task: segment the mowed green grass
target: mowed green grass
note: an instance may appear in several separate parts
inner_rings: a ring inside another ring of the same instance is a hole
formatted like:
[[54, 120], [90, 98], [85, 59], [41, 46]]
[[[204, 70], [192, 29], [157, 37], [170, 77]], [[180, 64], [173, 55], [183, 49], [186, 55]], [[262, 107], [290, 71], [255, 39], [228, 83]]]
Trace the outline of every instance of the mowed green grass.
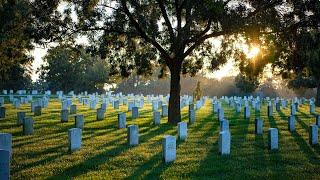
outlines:
[[[51, 99], [49, 109], [43, 109], [43, 116], [35, 117], [34, 134], [29, 136], [22, 135], [22, 127], [16, 125], [16, 111], [26, 111], [28, 116], [34, 116], [30, 111], [30, 105], [24, 105], [18, 110], [14, 109], [12, 105], [6, 104], [7, 112], [7, 117], [0, 120], [0, 132], [13, 133], [13, 157], [11, 165], [11, 179], [106, 179], [117, 178], [140, 179], [152, 179], [156, 178], [165, 179], [198, 179], [211, 178], [246, 179], [320, 179], [320, 145], [310, 146], [308, 142], [308, 131], [309, 125], [315, 123], [315, 117], [309, 114], [309, 108], [307, 104], [300, 107], [296, 119], [296, 132], [290, 133], [287, 129], [287, 117], [290, 113], [288, 108], [279, 112], [274, 111], [274, 118], [266, 118], [266, 104], [263, 105], [260, 115], [264, 121], [264, 135], [254, 135], [254, 119], [257, 115], [251, 108], [251, 118], [247, 120], [243, 118], [243, 113], [237, 113], [230, 107], [224, 104], [226, 117], [230, 122], [230, 129], [232, 138], [231, 145], [231, 155], [225, 156], [219, 155], [218, 150], [219, 123], [216, 116], [212, 112], [211, 103], [207, 100], [204, 107], [196, 112], [196, 122], [188, 127], [188, 137], [186, 141], [177, 141], [177, 158], [175, 162], [168, 164], [163, 163], [162, 156], [162, 139], [164, 135], [172, 135], [177, 136], [177, 127], [167, 124], [167, 118], [162, 118], [160, 127], [153, 125], [151, 105], [146, 103], [144, 108], [140, 110], [140, 119], [131, 120], [131, 113], [127, 111], [127, 106], [121, 106], [119, 110], [114, 110], [109, 104], [104, 121], [96, 121], [96, 112], [74, 101], [78, 108], [78, 114], [85, 115], [85, 124], [82, 139], [82, 149], [72, 154], [68, 152], [68, 129], [74, 128], [74, 117], [70, 115], [68, 123], [60, 123], [60, 116], [61, 103], [56, 99]], [[127, 113], [127, 125], [135, 124], [139, 125], [140, 141], [138, 146], [132, 147], [127, 146], [127, 129], [117, 129], [117, 114], [120, 110]], [[268, 151], [268, 137], [267, 132], [270, 127], [279, 128], [279, 151], [273, 152]], [[182, 121], [188, 121], [187, 106], [182, 111]], [[316, 109], [319, 114], [320, 109]]]

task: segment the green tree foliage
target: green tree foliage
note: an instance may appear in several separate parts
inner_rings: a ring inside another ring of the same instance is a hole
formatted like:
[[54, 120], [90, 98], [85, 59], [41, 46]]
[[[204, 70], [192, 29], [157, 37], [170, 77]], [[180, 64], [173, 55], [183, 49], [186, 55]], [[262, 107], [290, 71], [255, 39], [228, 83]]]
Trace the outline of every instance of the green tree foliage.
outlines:
[[227, 37], [238, 34], [251, 35], [259, 35], [260, 32], [268, 31], [277, 21], [278, 12], [275, 6], [283, 4], [283, 0], [259, 0], [241, 1], [219, 0], [202, 1], [186, 0], [154, 0], [144, 1], [108, 0], [104, 1], [88, 0], [71, 0], [70, 3], [74, 5], [79, 20], [64, 28], [66, 34], [77, 32], [88, 35], [92, 45], [91, 52], [98, 53], [104, 58], [108, 57], [111, 68], [110, 75], [119, 74], [126, 77], [134, 72], [140, 75], [150, 76], [154, 68], [162, 67], [160, 77], [170, 74], [171, 79], [170, 86], [169, 114], [168, 121], [173, 124], [181, 121], [180, 108], [180, 74], [187, 74], [195, 75], [199, 70], [204, 69], [216, 70], [230, 58], [234, 55], [231, 47], [227, 45], [230, 43], [223, 43], [220, 50], [215, 49], [208, 39], [221, 37], [225, 42], [233, 40]]
[[66, 44], [61, 44], [54, 48], [50, 49], [44, 59], [45, 64], [40, 67], [40, 81], [45, 84], [47, 88], [54, 91], [61, 90], [68, 92], [72, 90], [79, 92], [88, 90], [90, 92], [99, 92], [103, 91], [103, 88], [108, 79], [108, 69], [106, 62], [98, 58], [93, 57], [86, 53], [84, 47], [74, 47], [70, 45]]
[[310, 0], [305, 2], [299, 1], [292, 1], [292, 10], [286, 14], [280, 27], [284, 29], [284, 33], [278, 34], [274, 44], [276, 45], [278, 50], [277, 57], [274, 59], [273, 66], [278, 69], [283, 78], [289, 80], [288, 86], [295, 89], [308, 88], [317, 88], [316, 104], [320, 107], [320, 34], [320, 1], [314, 0]]
[[293, 89], [306, 88], [317, 88], [318, 94], [317, 92], [316, 104], [320, 105], [320, 61], [320, 32], [308, 31], [310, 32], [304, 32], [299, 33], [295, 40], [294, 45], [294, 49], [286, 59], [281, 62], [282, 74], [284, 78], [289, 79], [288, 86]]
[[56, 9], [60, 1], [51, 1], [35, 0], [31, 1], [27, 0], [1, 0], [0, 3], [0, 88], [9, 89], [24, 89], [30, 87], [31, 80], [30, 75], [31, 73], [30, 68], [33, 58], [30, 52], [34, 47], [34, 43], [42, 44], [50, 40], [58, 40], [58, 34], [60, 34], [62, 29], [59, 27], [64, 21], [68, 23], [67, 18], [61, 19], [61, 14], [55, 13], [54, 9]]
[[9, 77], [5, 79], [0, 81], [0, 89], [15, 90], [27, 89], [31, 89], [32, 85], [32, 81], [31, 78], [30, 73], [26, 72], [26, 68], [21, 65], [14, 65], [16, 66], [11, 66], [9, 70], [8, 68], [6, 71], [6, 76], [8, 76]]
[[[30, 11], [30, 4], [26, 1], [0, 1], [0, 83], [1, 81], [0, 88], [12, 89], [23, 88], [23, 85], [27, 85], [27, 81], [30, 81], [27, 69], [24, 67], [28, 67], [33, 59], [27, 52], [33, 48], [31, 42], [31, 38], [27, 32], [31, 25], [28, 19]], [[17, 84], [13, 83], [16, 81]]]
[[259, 81], [257, 76], [246, 76], [242, 74], [240, 74], [236, 76], [235, 81], [236, 87], [240, 89], [240, 91], [246, 94], [249, 94], [253, 92], [257, 89], [259, 85]]

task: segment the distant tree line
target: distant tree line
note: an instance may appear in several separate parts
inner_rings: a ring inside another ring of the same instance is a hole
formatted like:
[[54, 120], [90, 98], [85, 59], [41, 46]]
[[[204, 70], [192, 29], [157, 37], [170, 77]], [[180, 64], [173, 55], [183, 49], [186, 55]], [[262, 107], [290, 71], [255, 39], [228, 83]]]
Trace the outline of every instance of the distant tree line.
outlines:
[[35, 84], [37, 89], [48, 90], [56, 91], [61, 90], [65, 92], [73, 91], [78, 92], [82, 92], [86, 91], [91, 92], [97, 92], [101, 93], [104, 92], [104, 87], [106, 82], [108, 82], [108, 73], [109, 71], [107, 63], [96, 56], [92, 56], [86, 52], [85, 48], [81, 46], [77, 46], [75, 47], [69, 44], [61, 44], [49, 50], [47, 54], [44, 58], [44, 64], [38, 69], [39, 75], [40, 73], [39, 79]]

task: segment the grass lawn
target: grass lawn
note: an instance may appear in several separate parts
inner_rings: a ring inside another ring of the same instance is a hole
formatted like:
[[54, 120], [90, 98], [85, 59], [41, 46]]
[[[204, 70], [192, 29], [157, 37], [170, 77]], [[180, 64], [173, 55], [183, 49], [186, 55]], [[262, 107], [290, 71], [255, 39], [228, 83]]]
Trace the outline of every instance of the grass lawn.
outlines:
[[[70, 115], [68, 123], [60, 123], [60, 104], [57, 99], [50, 99], [49, 109], [42, 109], [42, 116], [34, 117], [34, 134], [29, 136], [22, 135], [22, 126], [16, 126], [17, 111], [26, 111], [28, 116], [34, 116], [30, 111], [30, 105], [24, 105], [18, 110], [14, 109], [12, 105], [6, 104], [7, 112], [6, 118], [0, 120], [0, 132], [12, 133], [13, 137], [13, 158], [11, 164], [11, 179], [81, 179], [86, 178], [101, 179], [122, 178], [135, 179], [139, 178], [148, 179], [158, 178], [163, 179], [171, 179], [175, 178], [184, 179], [222, 178], [235, 179], [320, 179], [320, 145], [310, 146], [308, 142], [308, 133], [309, 125], [315, 123], [315, 117], [309, 114], [309, 108], [307, 104], [300, 107], [296, 117], [296, 132], [290, 133], [287, 129], [287, 117], [290, 112], [289, 108], [280, 112], [276, 112], [274, 107], [274, 118], [268, 118], [266, 104], [262, 105], [261, 116], [264, 121], [264, 135], [254, 135], [254, 118], [257, 114], [251, 109], [251, 120], [244, 120], [243, 113], [237, 113], [230, 107], [224, 104], [225, 116], [230, 122], [231, 139], [231, 156], [219, 156], [218, 149], [219, 123], [216, 115], [212, 113], [211, 103], [207, 100], [204, 107], [196, 112], [196, 122], [188, 127], [188, 136], [186, 142], [177, 141], [177, 158], [174, 163], [164, 164], [162, 160], [162, 139], [164, 135], [177, 135], [177, 127], [166, 124], [168, 118], [162, 118], [160, 127], [153, 125], [151, 105], [147, 103], [140, 112], [140, 119], [131, 120], [131, 113], [127, 111], [127, 106], [120, 106], [120, 110], [115, 110], [109, 105], [107, 109], [106, 116], [103, 121], [96, 121], [96, 112], [74, 101], [78, 109], [78, 114], [85, 115], [85, 122], [82, 139], [82, 149], [71, 154], [68, 151], [68, 129], [74, 127], [74, 117]], [[127, 144], [127, 129], [117, 129], [117, 115], [118, 111], [126, 112], [127, 118], [127, 126], [136, 123], [139, 127], [140, 141], [138, 146], [130, 148]], [[268, 139], [267, 130], [271, 127], [279, 128], [279, 151], [271, 153], [268, 149]], [[188, 121], [187, 106], [182, 111], [182, 121]], [[320, 113], [319, 108], [316, 113]]]

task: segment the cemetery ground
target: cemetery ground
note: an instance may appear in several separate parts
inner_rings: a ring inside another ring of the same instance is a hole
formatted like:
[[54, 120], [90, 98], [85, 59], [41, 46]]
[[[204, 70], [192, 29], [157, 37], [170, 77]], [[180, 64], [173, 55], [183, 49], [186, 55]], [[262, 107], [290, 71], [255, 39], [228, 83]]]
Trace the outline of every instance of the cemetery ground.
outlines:
[[[161, 118], [161, 125], [157, 126], [153, 124], [152, 108], [150, 104], [145, 104], [144, 108], [139, 110], [139, 119], [131, 120], [131, 112], [127, 111], [127, 106], [121, 105], [119, 110], [115, 110], [109, 105], [106, 111], [104, 120], [96, 121], [96, 110], [91, 110], [86, 106], [81, 105], [78, 101], [73, 101], [77, 106], [77, 114], [83, 114], [85, 121], [82, 136], [82, 146], [80, 150], [72, 153], [68, 152], [68, 129], [74, 127], [74, 116], [69, 114], [69, 121], [61, 124], [60, 117], [61, 103], [56, 99], [50, 99], [49, 108], [42, 109], [42, 115], [33, 117], [34, 121], [34, 134], [27, 136], [23, 135], [21, 126], [16, 125], [17, 111], [26, 111], [28, 116], [34, 116], [30, 111], [30, 104], [21, 106], [19, 110], [8, 104], [3, 105], [7, 108], [6, 119], [0, 119], [0, 131], [13, 134], [13, 155], [11, 163], [11, 179], [39, 179], [102, 178], [142, 178], [146, 179], [159, 178], [167, 179], [176, 178], [186, 178], [199, 179], [203, 178], [262, 179], [270, 178], [275, 179], [289, 178], [294, 179], [320, 179], [320, 145], [310, 146], [309, 141], [309, 125], [315, 124], [315, 117], [309, 113], [309, 107], [307, 103], [301, 106], [296, 116], [296, 131], [292, 133], [288, 131], [287, 119], [290, 113], [290, 107], [279, 112], [274, 110], [272, 119], [267, 117], [267, 103], [264, 103], [258, 115], [251, 108], [251, 119], [243, 119], [243, 108], [241, 113], [236, 113], [235, 109], [223, 103], [225, 110], [225, 118], [230, 121], [231, 143], [231, 155], [221, 156], [218, 152], [219, 124], [216, 114], [213, 114], [211, 101], [207, 100], [202, 108], [196, 111], [196, 120], [194, 124], [188, 124], [188, 136], [185, 142], [177, 140], [177, 158], [173, 163], [165, 164], [162, 158], [162, 138], [166, 135], [177, 136], [177, 126], [167, 125], [167, 118]], [[127, 129], [117, 129], [117, 115], [119, 111], [127, 113], [127, 125], [135, 124], [139, 126], [139, 145], [132, 147], [127, 144]], [[268, 131], [270, 127], [279, 128], [279, 151], [268, 151]], [[254, 131], [255, 127], [254, 118], [259, 115], [264, 121], [264, 135], [255, 135]], [[188, 122], [188, 107], [183, 107], [182, 112], [182, 120]], [[317, 113], [320, 114], [320, 109], [316, 108]]]

